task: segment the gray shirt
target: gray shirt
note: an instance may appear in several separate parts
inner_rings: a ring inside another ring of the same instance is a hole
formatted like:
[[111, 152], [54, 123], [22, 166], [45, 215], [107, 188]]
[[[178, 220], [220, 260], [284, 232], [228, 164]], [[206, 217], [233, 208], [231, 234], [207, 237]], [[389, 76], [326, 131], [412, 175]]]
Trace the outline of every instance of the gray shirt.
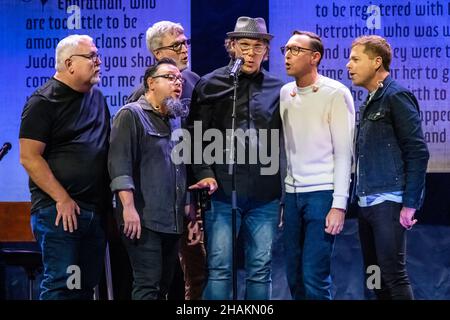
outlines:
[[108, 158], [108, 167], [112, 181], [111, 188], [113, 192], [124, 190], [133, 190], [135, 206], [140, 216], [142, 226], [158, 232], [181, 234], [183, 230], [183, 222], [186, 186], [186, 172], [184, 164], [176, 165], [171, 160], [171, 152], [178, 142], [171, 140], [172, 131], [180, 127], [180, 119], [165, 117], [156, 112], [142, 95], [138, 101], [126, 105], [120, 109], [114, 119], [111, 134], [110, 148]]

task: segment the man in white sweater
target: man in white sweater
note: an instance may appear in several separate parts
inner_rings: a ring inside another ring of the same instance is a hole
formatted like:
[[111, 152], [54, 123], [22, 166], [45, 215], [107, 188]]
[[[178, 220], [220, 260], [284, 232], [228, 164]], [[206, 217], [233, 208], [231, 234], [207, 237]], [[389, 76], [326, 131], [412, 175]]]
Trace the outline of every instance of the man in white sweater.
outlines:
[[284, 220], [284, 240], [286, 256], [287, 279], [293, 299], [331, 299], [331, 257], [335, 236], [342, 231], [345, 218], [349, 188], [352, 160], [352, 143], [354, 128], [354, 104], [350, 91], [342, 83], [318, 74], [318, 67], [324, 51], [321, 39], [314, 33], [302, 31], [294, 31], [293, 35], [281, 50], [284, 55], [287, 74], [294, 77], [294, 81], [283, 86], [280, 93], [280, 111], [283, 124], [287, 162], [287, 175], [285, 180], [286, 192]]

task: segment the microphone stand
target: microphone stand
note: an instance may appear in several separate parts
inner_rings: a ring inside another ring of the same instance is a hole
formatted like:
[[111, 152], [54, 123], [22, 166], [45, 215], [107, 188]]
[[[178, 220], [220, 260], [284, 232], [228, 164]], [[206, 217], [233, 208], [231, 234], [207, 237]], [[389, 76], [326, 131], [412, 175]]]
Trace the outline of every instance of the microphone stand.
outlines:
[[237, 240], [236, 234], [237, 204], [236, 181], [235, 144], [236, 111], [237, 90], [238, 84], [238, 76], [239, 72], [236, 72], [233, 76], [233, 94], [232, 98], [233, 102], [232, 107], [232, 129], [231, 133], [230, 142], [229, 165], [228, 172], [232, 177], [232, 189], [231, 193], [232, 211], [232, 299], [237, 301]]

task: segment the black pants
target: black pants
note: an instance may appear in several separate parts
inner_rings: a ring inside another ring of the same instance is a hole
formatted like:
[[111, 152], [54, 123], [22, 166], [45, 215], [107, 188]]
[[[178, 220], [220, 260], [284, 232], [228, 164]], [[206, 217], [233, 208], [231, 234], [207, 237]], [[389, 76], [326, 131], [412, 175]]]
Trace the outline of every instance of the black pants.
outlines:
[[169, 287], [173, 277], [174, 267], [178, 258], [178, 244], [180, 235], [155, 232], [143, 227], [141, 233], [141, 238], [138, 240], [131, 240], [122, 235], [123, 240], [128, 253], [133, 272], [133, 279], [132, 300], [149, 300], [166, 299]]
[[381, 271], [381, 288], [374, 290], [378, 299], [383, 300], [408, 300], [413, 299], [413, 295], [406, 269], [405, 261], [406, 259], [406, 237], [405, 228], [400, 224], [399, 219], [402, 204], [389, 201], [386, 201], [377, 205], [368, 207], [359, 207], [358, 217], [359, 227], [359, 235], [362, 249], [365, 268], [372, 265], [379, 266]]

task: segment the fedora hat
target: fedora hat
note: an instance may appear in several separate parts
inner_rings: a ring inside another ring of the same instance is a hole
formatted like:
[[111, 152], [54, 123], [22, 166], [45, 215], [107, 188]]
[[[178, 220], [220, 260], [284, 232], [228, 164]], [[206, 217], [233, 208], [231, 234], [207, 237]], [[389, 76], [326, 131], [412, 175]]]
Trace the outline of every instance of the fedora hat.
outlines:
[[252, 18], [244, 16], [238, 18], [235, 27], [234, 31], [226, 33], [229, 38], [245, 38], [260, 39], [271, 40], [274, 36], [268, 33], [267, 34], [267, 29], [266, 24], [264, 19], [260, 17], [256, 18]]

